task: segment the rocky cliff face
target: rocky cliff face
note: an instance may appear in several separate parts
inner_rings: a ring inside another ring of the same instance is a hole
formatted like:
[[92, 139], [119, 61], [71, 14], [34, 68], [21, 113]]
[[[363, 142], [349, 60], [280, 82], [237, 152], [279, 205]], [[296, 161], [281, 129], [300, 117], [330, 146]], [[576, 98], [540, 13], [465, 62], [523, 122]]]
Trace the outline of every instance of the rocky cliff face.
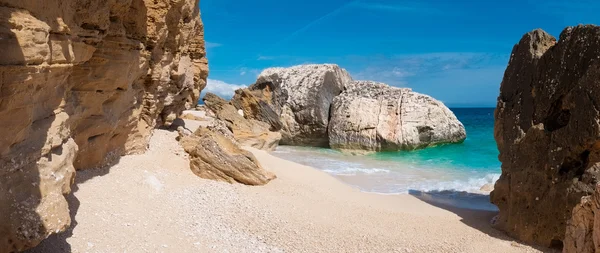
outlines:
[[600, 185], [597, 185], [594, 195], [583, 197], [580, 203], [573, 209], [571, 219], [568, 221], [565, 235], [563, 252], [568, 253], [589, 253], [600, 252]]
[[543, 31], [536, 30], [526, 34], [514, 48], [501, 87], [496, 113], [495, 137], [498, 144], [502, 166], [502, 175], [496, 184], [490, 200], [501, 209], [497, 226], [523, 241], [549, 246], [562, 246], [566, 227], [573, 214], [573, 208], [582, 202], [582, 197], [593, 194], [600, 172], [600, 26], [579, 26], [565, 29], [560, 36], [559, 41]]
[[331, 119], [329, 123], [329, 143], [332, 148], [346, 150], [387, 151], [412, 150], [438, 144], [462, 142], [466, 137], [465, 128], [452, 112], [442, 103], [429, 96], [417, 93], [407, 88], [395, 88], [382, 83], [378, 83], [367, 81], [356, 81], [347, 85], [348, 89], [334, 99], [331, 108]]
[[270, 83], [276, 91], [280, 88], [287, 96], [287, 100], [281, 104], [277, 102], [273, 103], [274, 109], [280, 116], [282, 124], [282, 137], [281, 144], [288, 145], [311, 146], [328, 146], [328, 136], [327, 129], [329, 121], [330, 106], [335, 96], [339, 95], [344, 89], [346, 84], [352, 80], [349, 74], [343, 69], [336, 65], [330, 64], [320, 65], [302, 65], [289, 68], [273, 68], [264, 70], [259, 76], [254, 87]]
[[200, 19], [197, 0], [66, 0], [46, 1], [24, 0], [20, 1], [0, 0], [0, 118], [0, 126], [0, 250], [20, 250], [34, 246], [50, 234], [64, 230], [70, 223], [68, 207], [62, 194], [69, 193], [75, 170], [102, 166], [121, 155], [144, 151], [152, 129], [173, 120], [186, 106], [195, 105], [200, 91], [206, 84], [207, 70], [203, 37], [203, 26]]

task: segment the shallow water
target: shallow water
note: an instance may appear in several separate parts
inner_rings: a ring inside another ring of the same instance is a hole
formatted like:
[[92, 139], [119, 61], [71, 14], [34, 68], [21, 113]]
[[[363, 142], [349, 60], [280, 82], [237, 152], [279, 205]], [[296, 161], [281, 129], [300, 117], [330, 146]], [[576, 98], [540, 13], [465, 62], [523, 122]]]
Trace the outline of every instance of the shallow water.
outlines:
[[[456, 144], [446, 145], [415, 151], [387, 152], [361, 156], [352, 156], [328, 149], [318, 148], [281, 146], [274, 152], [276, 156], [322, 170], [335, 176], [343, 181], [364, 191], [385, 194], [402, 194], [418, 192], [433, 193], [436, 197], [444, 196], [451, 199], [458, 192], [481, 193], [480, 189], [483, 185], [496, 182], [500, 174], [500, 163], [498, 159], [498, 152], [493, 135], [494, 115], [494, 108], [460, 108], [452, 110], [465, 126], [467, 133], [467, 138], [463, 144]], [[486, 201], [487, 195], [477, 199]]]

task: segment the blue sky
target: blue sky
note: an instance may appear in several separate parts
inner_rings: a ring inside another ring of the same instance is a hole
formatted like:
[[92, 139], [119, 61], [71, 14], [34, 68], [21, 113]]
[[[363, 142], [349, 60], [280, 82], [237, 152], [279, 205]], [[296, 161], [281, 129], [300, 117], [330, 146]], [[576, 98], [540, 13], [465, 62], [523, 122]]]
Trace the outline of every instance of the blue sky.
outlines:
[[348, 70], [356, 80], [374, 80], [400, 87], [409, 87], [418, 92], [429, 94], [451, 106], [495, 106], [501, 80], [513, 46], [527, 32], [540, 27], [557, 37], [564, 27], [580, 24], [600, 24], [600, 0], [513, 0], [503, 1], [481, 0], [298, 0], [201, 0], [200, 6], [205, 28], [210, 71], [208, 90], [227, 97], [236, 89], [253, 83], [260, 71], [266, 68], [279, 66], [284, 67], [309, 63], [335, 63]]

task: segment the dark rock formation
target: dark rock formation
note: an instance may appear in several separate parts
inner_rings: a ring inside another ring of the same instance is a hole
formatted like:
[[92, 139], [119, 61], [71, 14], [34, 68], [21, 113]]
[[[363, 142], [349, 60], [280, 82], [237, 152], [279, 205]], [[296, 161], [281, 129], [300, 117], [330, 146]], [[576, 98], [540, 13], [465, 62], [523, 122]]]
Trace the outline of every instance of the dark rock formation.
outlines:
[[217, 119], [223, 121], [233, 134], [235, 138], [240, 144], [250, 146], [258, 149], [271, 150], [275, 149], [281, 139], [281, 134], [278, 132], [269, 131], [270, 126], [266, 123], [252, 119], [247, 119], [243, 116], [239, 114], [237, 109], [229, 102], [212, 93], [207, 93], [203, 99], [206, 107], [213, 111]]
[[549, 246], [562, 246], [566, 228], [574, 207], [581, 203], [582, 197], [593, 194], [600, 171], [600, 26], [579, 26], [564, 29], [558, 42], [553, 37], [541, 30], [536, 30], [526, 34], [514, 48], [502, 83], [496, 111], [495, 136], [500, 152], [499, 158], [502, 163], [502, 174], [491, 195], [491, 201], [499, 207], [500, 211], [497, 227], [526, 242]]
[[248, 88], [236, 90], [231, 102], [237, 109], [242, 110], [246, 119], [251, 119], [260, 121], [270, 124], [270, 131], [278, 131], [282, 129], [283, 125], [279, 118], [281, 112], [281, 108], [287, 99], [287, 93], [286, 93], [272, 83], [253, 84]]

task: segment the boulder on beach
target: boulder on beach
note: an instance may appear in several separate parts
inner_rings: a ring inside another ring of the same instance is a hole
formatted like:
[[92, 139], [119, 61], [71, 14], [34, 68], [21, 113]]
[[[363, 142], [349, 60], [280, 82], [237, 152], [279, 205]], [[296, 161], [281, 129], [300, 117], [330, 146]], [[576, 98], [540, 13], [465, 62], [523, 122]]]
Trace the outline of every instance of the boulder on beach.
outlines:
[[242, 145], [250, 146], [258, 149], [273, 150], [277, 147], [281, 138], [281, 134], [278, 132], [270, 131], [271, 126], [265, 122], [244, 118], [232, 104], [212, 93], [207, 93], [203, 99], [206, 106], [208, 108], [214, 113], [216, 118], [224, 122], [231, 131], [238, 142]]
[[253, 154], [241, 148], [227, 136], [217, 131], [206, 128], [200, 128], [192, 135], [183, 137], [181, 141], [183, 148], [190, 156], [190, 168], [197, 176], [208, 179], [233, 183], [239, 183], [249, 185], [263, 185], [277, 177], [269, 171], [264, 170]]
[[287, 96], [286, 102], [281, 105], [281, 111], [275, 110], [279, 114], [282, 125], [281, 131], [282, 135], [281, 143], [285, 145], [312, 146], [328, 146], [328, 130], [330, 106], [335, 96], [339, 95], [344, 89], [345, 85], [352, 80], [347, 71], [334, 64], [324, 64], [320, 65], [303, 65], [286, 68], [272, 68], [264, 70], [259, 76], [256, 82], [258, 86], [269, 82], [276, 89], [282, 89]]
[[381, 83], [366, 81], [354, 81], [349, 84], [348, 89], [334, 99], [331, 110], [331, 119], [329, 123], [329, 143], [333, 149], [348, 150], [383, 151], [412, 150], [439, 144], [463, 142], [466, 137], [466, 132], [464, 126], [448, 108], [441, 102], [429, 96], [417, 93], [407, 88], [397, 88]]
[[[591, 236], [600, 232], [600, 222], [582, 221], [582, 217], [575, 207], [588, 201], [587, 196], [594, 194], [600, 174], [600, 59], [600, 27], [590, 25], [565, 28], [558, 41], [551, 35], [541, 30], [535, 30], [524, 35], [514, 48], [502, 82], [495, 117], [495, 137], [500, 153], [499, 158], [502, 163], [502, 173], [491, 194], [491, 200], [499, 209], [498, 228], [525, 242], [558, 247], [569, 245], [563, 239], [568, 238], [573, 241], [590, 243], [595, 242]], [[594, 232], [565, 228], [574, 222], [590, 228]], [[565, 252], [595, 252], [589, 249]]]

